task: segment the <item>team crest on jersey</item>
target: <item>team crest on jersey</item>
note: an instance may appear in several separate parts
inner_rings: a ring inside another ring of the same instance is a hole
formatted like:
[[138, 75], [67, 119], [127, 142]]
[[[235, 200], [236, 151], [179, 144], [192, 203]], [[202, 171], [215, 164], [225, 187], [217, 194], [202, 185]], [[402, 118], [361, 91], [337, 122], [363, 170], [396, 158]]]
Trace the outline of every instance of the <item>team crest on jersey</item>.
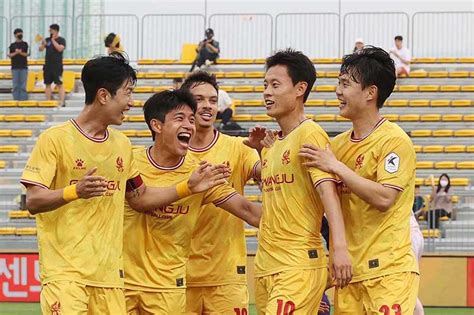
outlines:
[[124, 170], [124, 166], [123, 159], [120, 157], [119, 156], [116, 160], [116, 165], [118, 172], [123, 172]]
[[85, 166], [85, 162], [81, 159], [76, 159], [75, 162], [75, 166], [72, 168], [75, 170], [85, 170], [86, 168]]
[[285, 165], [289, 164], [290, 162], [290, 150], [287, 150], [283, 153], [282, 158], [282, 164]]
[[230, 171], [232, 174], [231, 165], [230, 167], [230, 162], [228, 161], [224, 161], [222, 164], [226, 166], [227, 166], [227, 167]]
[[386, 156], [385, 161], [384, 167], [386, 172], [390, 173], [394, 173], [398, 171], [399, 170], [400, 160], [399, 156], [396, 153], [392, 152]]
[[60, 302], [57, 301], [51, 305], [51, 314], [54, 315], [60, 315], [61, 313], [61, 306]]
[[355, 163], [355, 167], [356, 171], [357, 169], [361, 169], [363, 165], [364, 159], [364, 155], [360, 154], [356, 159]]
[[267, 159], [263, 159], [262, 162], [262, 163], [261, 167], [264, 168], [267, 166], [268, 160]]

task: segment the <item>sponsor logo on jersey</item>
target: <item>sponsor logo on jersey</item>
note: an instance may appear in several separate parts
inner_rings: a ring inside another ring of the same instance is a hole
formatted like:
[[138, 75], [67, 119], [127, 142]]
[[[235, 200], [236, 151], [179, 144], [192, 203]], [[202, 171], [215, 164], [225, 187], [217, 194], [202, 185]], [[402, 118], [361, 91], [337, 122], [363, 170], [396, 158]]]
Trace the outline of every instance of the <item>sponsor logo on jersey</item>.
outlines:
[[396, 153], [392, 152], [386, 156], [385, 161], [384, 167], [387, 172], [390, 173], [394, 173], [398, 171], [399, 169], [400, 163], [400, 159], [398, 155]]
[[85, 162], [81, 159], [79, 158], [75, 160], [75, 166], [72, 168], [75, 170], [84, 170], [86, 169], [85, 164]]

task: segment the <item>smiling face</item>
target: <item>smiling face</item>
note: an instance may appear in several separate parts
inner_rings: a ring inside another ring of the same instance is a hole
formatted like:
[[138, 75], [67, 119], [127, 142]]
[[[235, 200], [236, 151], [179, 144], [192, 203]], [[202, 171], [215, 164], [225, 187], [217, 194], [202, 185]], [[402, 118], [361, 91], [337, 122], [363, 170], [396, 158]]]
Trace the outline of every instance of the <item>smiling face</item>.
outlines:
[[125, 117], [124, 113], [128, 111], [133, 105], [133, 101], [132, 94], [134, 87], [134, 85], [128, 78], [116, 92], [114, 96], [104, 88], [99, 89], [98, 94], [101, 99], [101, 102], [104, 106], [103, 110], [106, 114], [106, 118], [109, 120], [109, 124], [114, 125], [121, 125]]
[[195, 116], [191, 108], [186, 105], [182, 105], [166, 114], [164, 122], [154, 119], [151, 120], [151, 125], [156, 137], [155, 141], [157, 141], [164, 150], [170, 154], [177, 157], [185, 156], [189, 145], [189, 141], [195, 132]]
[[216, 119], [218, 107], [218, 93], [214, 87], [210, 84], [206, 83], [202, 83], [194, 86], [190, 90], [191, 94], [192, 94], [197, 104], [196, 121], [196, 130], [214, 128], [214, 123]]
[[277, 65], [268, 69], [265, 75], [264, 84], [264, 98], [267, 115], [274, 118], [278, 118], [288, 114], [294, 110], [298, 104], [297, 99], [303, 96], [307, 86], [307, 82], [298, 82], [295, 86], [293, 83], [291, 78], [288, 73], [286, 65]]
[[368, 88], [363, 90], [361, 84], [354, 81], [349, 74], [345, 73], [339, 76], [339, 83], [336, 89], [336, 93], [337, 97], [340, 102], [339, 109], [339, 113], [341, 116], [352, 120], [361, 115], [366, 110], [367, 106], [367, 100]]

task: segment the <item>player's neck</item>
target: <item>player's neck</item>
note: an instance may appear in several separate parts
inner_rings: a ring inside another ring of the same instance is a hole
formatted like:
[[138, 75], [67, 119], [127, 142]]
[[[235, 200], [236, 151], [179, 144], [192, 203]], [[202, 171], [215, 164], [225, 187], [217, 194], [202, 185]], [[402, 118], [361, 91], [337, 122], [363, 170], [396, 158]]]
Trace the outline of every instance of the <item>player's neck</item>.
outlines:
[[286, 136], [306, 119], [306, 117], [303, 110], [299, 111], [296, 111], [284, 116], [276, 118], [278, 124], [282, 132], [282, 136], [284, 137]]
[[100, 119], [101, 116], [96, 113], [92, 107], [94, 105], [86, 105], [79, 115], [74, 119], [81, 129], [89, 136], [95, 138], [101, 138], [105, 137], [108, 124], [104, 122]]
[[196, 148], [204, 148], [211, 144], [214, 139], [215, 135], [215, 131], [214, 127], [210, 127], [208, 128], [204, 128], [196, 129], [196, 133], [194, 135], [191, 139], [190, 144], [191, 147]]
[[178, 165], [182, 158], [182, 156], [178, 156], [167, 151], [164, 147], [165, 146], [158, 142], [160, 141], [155, 141], [155, 142], [150, 151], [150, 154], [154, 162], [156, 162], [159, 166], [166, 167], [173, 167], [177, 165]]
[[364, 138], [370, 134], [378, 123], [379, 123], [382, 118], [379, 111], [374, 111], [370, 112], [364, 113], [358, 117], [352, 120], [353, 128], [353, 135], [356, 139], [360, 139]]

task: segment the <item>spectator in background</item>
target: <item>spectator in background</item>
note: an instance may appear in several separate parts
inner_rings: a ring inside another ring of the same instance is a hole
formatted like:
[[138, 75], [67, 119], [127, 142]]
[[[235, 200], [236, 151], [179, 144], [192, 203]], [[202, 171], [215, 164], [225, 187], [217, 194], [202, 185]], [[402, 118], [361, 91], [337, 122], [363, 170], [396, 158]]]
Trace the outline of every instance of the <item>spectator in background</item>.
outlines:
[[28, 73], [27, 61], [28, 51], [28, 43], [23, 40], [23, 33], [22, 29], [18, 28], [14, 30], [15, 42], [11, 43], [9, 50], [8, 57], [11, 58], [12, 83], [13, 85], [13, 99], [19, 101], [23, 100], [27, 100], [28, 97], [26, 89], [26, 85]]
[[415, 194], [413, 207], [412, 209], [415, 216], [416, 217], [419, 215], [422, 210], [424, 206], [424, 199], [422, 195], [420, 193], [420, 185], [416, 185], [415, 188]]
[[104, 44], [107, 49], [108, 54], [115, 52], [123, 53], [124, 52], [124, 48], [121, 44], [121, 40], [119, 35], [114, 33], [109, 33], [104, 40]]
[[181, 78], [174, 78], [173, 81], [173, 89], [178, 90], [176, 89], [180, 89], [182, 84], [183, 84], [183, 79]]
[[450, 187], [450, 177], [444, 173], [440, 175], [439, 180], [437, 187], [436, 187], [433, 178], [432, 180], [431, 207], [428, 213], [428, 222], [430, 228], [439, 228], [439, 218], [446, 216], [451, 217], [452, 211], [452, 199]]
[[360, 50], [365, 46], [364, 42], [362, 38], [357, 38], [355, 41], [355, 45], [353, 50], [353, 54], [354, 53]]
[[405, 47], [403, 47], [403, 37], [399, 35], [394, 38], [395, 42], [395, 46], [390, 50], [390, 54], [395, 63], [397, 77], [401, 75], [408, 75], [410, 71], [411, 54], [409, 50]]
[[233, 111], [231, 107], [232, 105], [232, 100], [226, 91], [219, 89], [218, 94], [218, 106], [217, 119], [220, 119], [223, 126], [226, 126], [231, 119], [233, 114]]
[[219, 42], [214, 39], [214, 33], [213, 29], [209, 28], [205, 32], [205, 40], [201, 41], [196, 49], [197, 53], [197, 57], [190, 70], [193, 71], [196, 65], [199, 69], [204, 65], [208, 66], [214, 63], [219, 56], [220, 51]]
[[46, 49], [45, 64], [43, 68], [43, 72], [44, 82], [46, 86], [45, 91], [46, 98], [51, 101], [52, 97], [52, 93], [51, 84], [54, 82], [57, 87], [59, 92], [60, 106], [65, 106], [65, 92], [62, 79], [63, 67], [63, 52], [66, 46], [66, 40], [58, 35], [60, 28], [58, 24], [52, 24], [49, 29], [50, 37], [42, 40], [38, 51], [42, 51]]

